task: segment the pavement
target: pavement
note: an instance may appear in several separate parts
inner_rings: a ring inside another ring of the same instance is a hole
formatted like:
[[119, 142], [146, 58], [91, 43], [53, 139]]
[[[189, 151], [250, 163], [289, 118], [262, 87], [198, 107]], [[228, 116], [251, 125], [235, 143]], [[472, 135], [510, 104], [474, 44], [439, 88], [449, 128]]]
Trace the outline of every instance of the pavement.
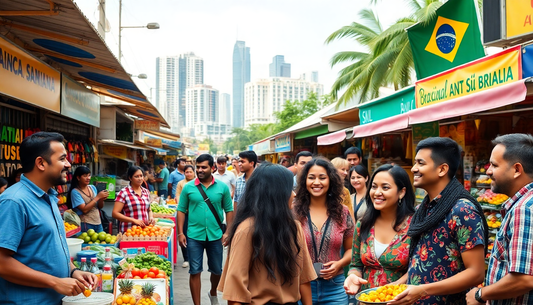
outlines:
[[[189, 286], [189, 268], [182, 268], [183, 260], [181, 249], [178, 249], [178, 258], [177, 263], [174, 269], [173, 276], [174, 286], [173, 284], [174, 294], [174, 305], [194, 305], [191, 296]], [[210, 273], [208, 272], [207, 257], [204, 253], [204, 265], [201, 277], [202, 280], [201, 305], [209, 305], [211, 304], [207, 294], [211, 287], [210, 279]], [[218, 292], [219, 305], [227, 305], [227, 301], [222, 299], [222, 294]], [[225, 248], [223, 262], [226, 261], [227, 248]]]

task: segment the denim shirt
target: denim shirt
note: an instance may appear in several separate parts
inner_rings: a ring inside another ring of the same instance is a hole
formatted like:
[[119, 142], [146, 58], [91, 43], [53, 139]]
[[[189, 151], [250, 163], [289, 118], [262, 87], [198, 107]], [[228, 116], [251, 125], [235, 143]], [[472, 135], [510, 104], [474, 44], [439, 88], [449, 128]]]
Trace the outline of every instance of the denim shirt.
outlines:
[[[0, 233], [0, 248], [4, 248], [14, 252], [13, 258], [30, 268], [59, 278], [68, 278], [70, 271], [70, 259], [63, 222], [57, 204], [57, 194], [52, 188], [46, 193], [22, 174], [20, 182], [8, 188], [0, 197]], [[15, 284], [0, 278], [0, 304], [48, 304], [59, 305], [64, 296], [49, 288], [37, 288]]]

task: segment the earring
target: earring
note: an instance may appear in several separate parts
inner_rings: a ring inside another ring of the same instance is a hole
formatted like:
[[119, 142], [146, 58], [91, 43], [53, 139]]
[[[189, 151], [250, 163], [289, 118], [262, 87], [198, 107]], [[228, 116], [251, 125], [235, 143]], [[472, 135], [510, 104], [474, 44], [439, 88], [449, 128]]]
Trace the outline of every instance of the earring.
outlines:
[[400, 198], [398, 202], [398, 206], [401, 206], [402, 204], [402, 198]]

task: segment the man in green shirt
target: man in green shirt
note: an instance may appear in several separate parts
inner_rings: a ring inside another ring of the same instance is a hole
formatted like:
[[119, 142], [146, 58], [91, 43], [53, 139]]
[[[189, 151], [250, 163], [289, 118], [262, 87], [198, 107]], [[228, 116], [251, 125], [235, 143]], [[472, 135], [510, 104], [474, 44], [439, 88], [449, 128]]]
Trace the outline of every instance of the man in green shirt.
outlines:
[[167, 167], [165, 162], [162, 160], [159, 161], [159, 166], [161, 169], [159, 176], [156, 180], [158, 184], [158, 195], [160, 196], [164, 196], [164, 198], [168, 198], [168, 187], [169, 171]]
[[[212, 305], [218, 304], [217, 293], [216, 291], [222, 271], [223, 248], [227, 243], [227, 233], [223, 233], [214, 215], [201, 194], [199, 187], [204, 191], [221, 221], [225, 211], [228, 228], [233, 220], [233, 205], [229, 188], [225, 183], [216, 180], [212, 175], [214, 160], [212, 156], [207, 154], [202, 154], [196, 160], [197, 178], [184, 186], [179, 199], [178, 212], [178, 239], [180, 246], [187, 247], [190, 266], [190, 289], [194, 305], [200, 305], [201, 283], [201, 273], [203, 269], [203, 254], [205, 249], [207, 254], [209, 270], [211, 274], [211, 289], [208, 294]], [[187, 238], [183, 233], [185, 214], [188, 214]]]

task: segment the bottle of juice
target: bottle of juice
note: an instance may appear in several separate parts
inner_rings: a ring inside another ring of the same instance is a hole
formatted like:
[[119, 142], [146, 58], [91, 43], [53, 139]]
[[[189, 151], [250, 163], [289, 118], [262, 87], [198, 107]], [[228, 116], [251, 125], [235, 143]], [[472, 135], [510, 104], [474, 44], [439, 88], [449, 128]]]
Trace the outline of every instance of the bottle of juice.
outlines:
[[81, 260], [80, 270], [86, 272], [90, 272], [90, 269], [87, 263], [87, 261], [86, 257], [82, 257]]
[[98, 281], [93, 288], [92, 291], [97, 292], [101, 292], [102, 290], [102, 274], [97, 264], [97, 258], [91, 258], [91, 267], [90, 272], [94, 274], [95, 274], [98, 279]]
[[114, 280], [113, 271], [111, 270], [111, 266], [105, 264], [104, 269], [104, 270], [102, 274], [102, 291], [105, 292], [113, 293], [113, 286]]

